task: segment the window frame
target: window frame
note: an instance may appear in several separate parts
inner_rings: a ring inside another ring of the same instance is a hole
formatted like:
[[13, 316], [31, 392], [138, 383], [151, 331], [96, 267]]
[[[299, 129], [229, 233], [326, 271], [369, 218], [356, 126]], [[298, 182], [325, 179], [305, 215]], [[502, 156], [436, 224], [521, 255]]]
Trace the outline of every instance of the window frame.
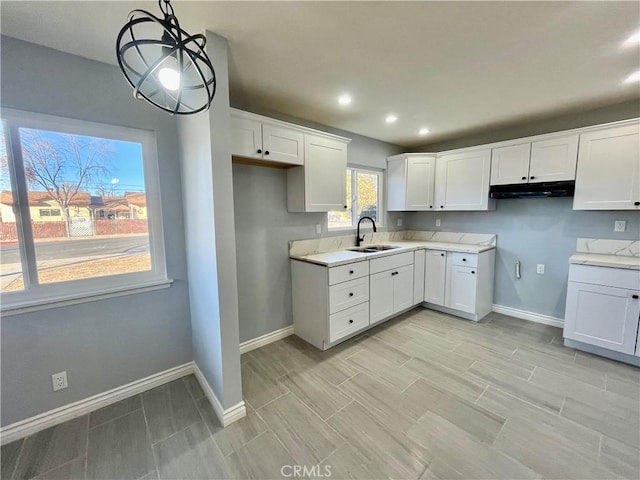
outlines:
[[353, 193], [357, 191], [357, 174], [360, 173], [376, 175], [378, 178], [378, 193], [377, 204], [378, 220], [376, 220], [376, 227], [382, 227], [385, 225], [384, 210], [384, 171], [367, 167], [347, 166], [346, 171], [351, 171], [351, 212], [351, 226], [347, 227], [331, 227], [327, 218], [327, 230], [333, 232], [357, 230], [357, 225], [358, 219], [356, 214], [358, 206], [357, 196]]
[[[0, 116], [3, 123], [9, 169], [9, 178], [14, 199], [13, 209], [15, 213], [18, 242], [25, 288], [20, 291], [2, 292], [0, 311], [4, 314], [58, 307], [60, 303], [71, 304], [133, 293], [137, 291], [168, 287], [173, 282], [167, 278], [163, 222], [161, 203], [156, 134], [152, 131], [79, 120], [6, 108], [2, 108]], [[37, 129], [67, 134], [138, 143], [142, 149], [142, 163], [148, 209], [147, 218], [151, 271], [125, 273], [43, 284], [36, 282], [38, 273], [28, 200], [28, 187], [25, 176], [19, 133], [20, 128]]]

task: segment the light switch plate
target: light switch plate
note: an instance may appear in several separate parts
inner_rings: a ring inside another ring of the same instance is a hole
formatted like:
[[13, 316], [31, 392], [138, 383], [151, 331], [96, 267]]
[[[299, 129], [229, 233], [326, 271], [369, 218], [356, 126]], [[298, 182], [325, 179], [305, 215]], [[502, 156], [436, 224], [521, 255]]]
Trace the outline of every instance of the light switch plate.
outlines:
[[441, 221], [440, 219], [436, 219], [436, 220], [435, 226], [437, 227], [441, 226]]
[[544, 274], [545, 272], [545, 265], [543, 264], [537, 264], [537, 274]]
[[626, 221], [615, 221], [614, 226], [614, 231], [617, 232], [625, 232], [626, 230]]
[[316, 234], [321, 234], [322, 232], [322, 228], [321, 224], [316, 224]]
[[402, 226], [403, 224], [403, 220], [402, 218], [398, 218], [397, 221], [397, 226]]

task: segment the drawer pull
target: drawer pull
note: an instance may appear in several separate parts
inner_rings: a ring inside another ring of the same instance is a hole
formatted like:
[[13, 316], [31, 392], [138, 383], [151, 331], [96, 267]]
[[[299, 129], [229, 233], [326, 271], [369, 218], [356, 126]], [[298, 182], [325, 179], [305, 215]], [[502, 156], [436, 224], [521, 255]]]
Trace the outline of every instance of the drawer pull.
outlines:
[[525, 178], [524, 176], [520, 179], [525, 180], [526, 180], [526, 176]]
[[260, 154], [262, 153], [262, 150], [261, 149], [257, 149], [257, 153]]
[[471, 271], [472, 274], [475, 274], [475, 271]]
[[441, 256], [445, 256], [445, 254], [443, 253], [440, 254]]
[[465, 262], [467, 261], [466, 258], [463, 258], [462, 261]]
[[352, 293], [351, 291], [349, 294], [349, 297], [353, 297], [354, 295], [353, 291]]
[[265, 153], [265, 155], [269, 155], [271, 153], [267, 150], [263, 153]]
[[531, 180], [535, 179], [535, 176], [531, 176], [530, 178]]
[[635, 294], [633, 295], [632, 296], [633, 299], [638, 299], [639, 297], [639, 296]]
[[355, 271], [351, 270], [350, 269], [349, 274], [354, 274], [354, 272]]
[[640, 201], [637, 201], [635, 202], [634, 203], [635, 206], [640, 206]]
[[353, 318], [352, 320], [351, 318], [349, 321], [349, 324], [353, 324], [354, 322]]

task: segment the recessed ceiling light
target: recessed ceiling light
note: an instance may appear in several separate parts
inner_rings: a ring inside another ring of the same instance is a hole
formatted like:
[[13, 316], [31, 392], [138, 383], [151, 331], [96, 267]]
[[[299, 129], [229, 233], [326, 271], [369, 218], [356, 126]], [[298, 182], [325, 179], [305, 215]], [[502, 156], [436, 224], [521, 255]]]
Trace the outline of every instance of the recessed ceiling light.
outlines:
[[385, 119], [386, 123], [393, 123], [397, 121], [397, 116], [392, 114], [388, 114]]
[[640, 44], [640, 30], [629, 37], [623, 44], [625, 46], [630, 46], [638, 44]]
[[421, 128], [419, 131], [419, 135], [425, 135], [429, 133], [429, 129], [427, 128]]
[[342, 94], [338, 99], [339, 104], [344, 106], [349, 105], [352, 101], [352, 97], [347, 94]]
[[624, 81], [624, 83], [632, 83], [640, 81], [640, 70], [637, 71], [629, 75]]

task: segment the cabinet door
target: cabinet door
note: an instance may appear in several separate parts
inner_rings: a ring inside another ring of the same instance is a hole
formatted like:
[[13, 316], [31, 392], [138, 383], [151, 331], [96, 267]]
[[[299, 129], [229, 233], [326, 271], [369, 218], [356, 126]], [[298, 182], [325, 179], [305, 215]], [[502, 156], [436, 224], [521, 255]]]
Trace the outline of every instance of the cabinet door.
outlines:
[[424, 301], [425, 281], [425, 259], [426, 257], [425, 250], [418, 250], [414, 252], [414, 283], [413, 304], [416, 305]]
[[433, 210], [434, 202], [435, 164], [435, 157], [410, 157], [407, 161], [407, 168], [406, 181], [407, 185], [406, 192], [406, 210], [410, 211]]
[[536, 142], [533, 143], [531, 149], [531, 157], [529, 173], [529, 183], [538, 183], [556, 181], [569, 181], [575, 179], [578, 148], [578, 135], [572, 135], [570, 136]]
[[262, 159], [262, 126], [261, 122], [238, 117], [232, 115], [230, 123], [231, 135], [231, 151], [233, 155], [245, 157]]
[[436, 159], [436, 208], [443, 210], [487, 210], [495, 204], [489, 202], [489, 187], [491, 159], [491, 149], [469, 152], [445, 155]]
[[395, 313], [409, 308], [414, 305], [413, 299], [414, 297], [414, 274], [413, 265], [407, 265], [399, 268], [393, 271], [395, 273], [393, 291], [393, 312]]
[[527, 183], [529, 175], [529, 170], [531, 147], [531, 143], [526, 144], [497, 148], [492, 150], [491, 163], [491, 185], [507, 185], [512, 184]]
[[323, 212], [335, 210], [344, 210], [346, 198], [347, 145], [342, 142], [313, 135], [305, 134], [304, 138], [305, 146], [305, 164], [304, 168], [305, 186], [305, 212]]
[[447, 282], [445, 306], [457, 310], [469, 313], [476, 313], [477, 272], [475, 267], [466, 267], [450, 265], [447, 269]]
[[304, 165], [304, 136], [301, 132], [283, 127], [267, 124], [263, 124], [263, 158], [270, 161], [279, 162], [296, 165]]
[[446, 254], [444, 251], [426, 250], [424, 293], [424, 301], [430, 303], [437, 305], [444, 306], [445, 300], [446, 261]]
[[396, 270], [392, 270], [375, 274], [370, 276], [370, 323], [374, 324], [390, 316], [394, 313], [394, 281], [395, 275], [391, 275]]
[[612, 128], [580, 135], [574, 202], [573, 206], [574, 210], [627, 210], [640, 209], [640, 126], [636, 125]]
[[640, 312], [640, 300], [632, 297], [640, 292], [625, 289], [588, 284], [570, 281], [568, 285], [567, 302], [564, 329], [564, 337], [577, 341], [628, 354], [634, 354], [636, 342]]

